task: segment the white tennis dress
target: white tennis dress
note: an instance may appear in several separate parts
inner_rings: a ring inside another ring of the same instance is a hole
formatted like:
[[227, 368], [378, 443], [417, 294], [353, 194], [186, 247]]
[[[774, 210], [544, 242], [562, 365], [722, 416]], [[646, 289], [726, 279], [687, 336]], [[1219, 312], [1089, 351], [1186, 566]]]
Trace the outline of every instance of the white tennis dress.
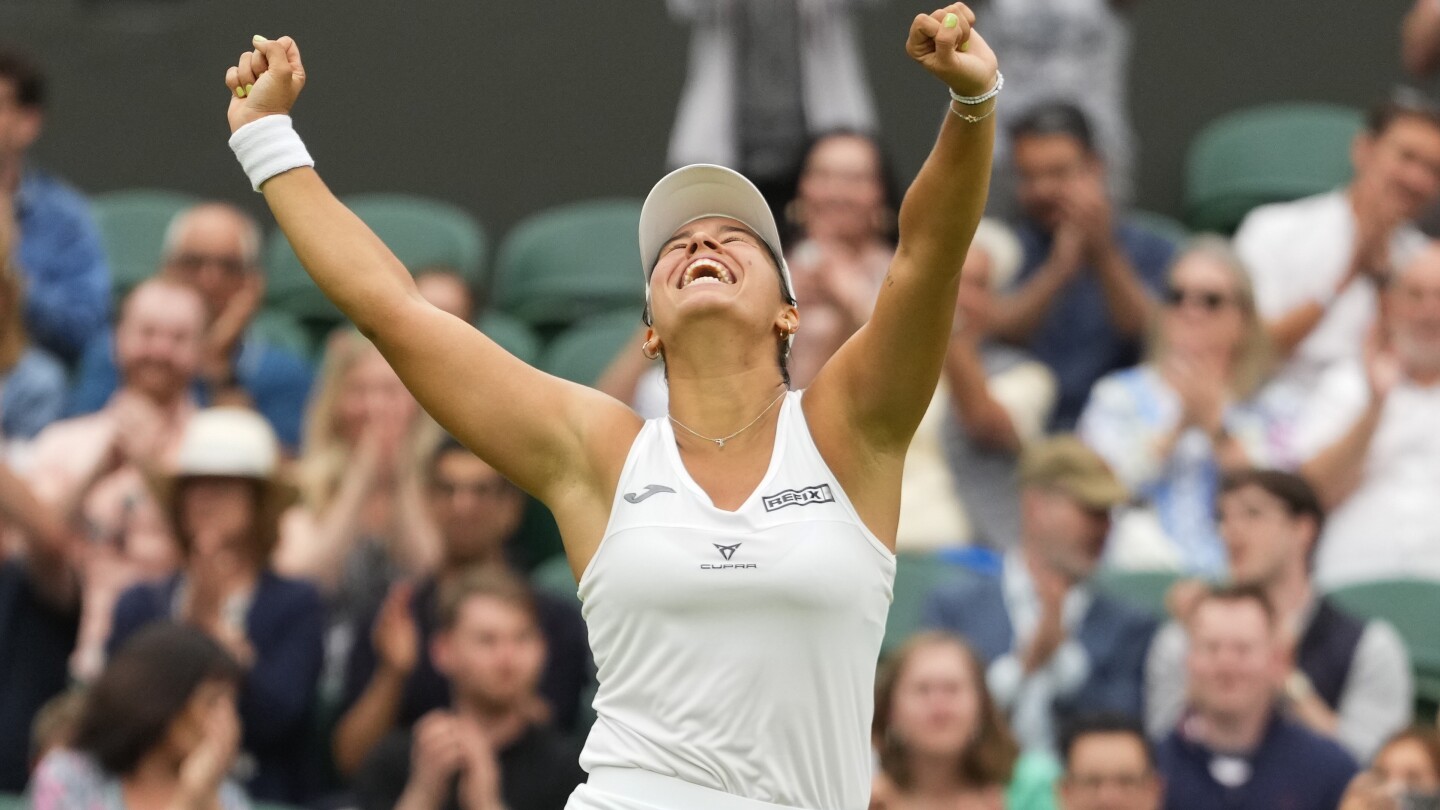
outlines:
[[871, 781], [870, 727], [873, 710], [875, 668], [892, 593], [895, 558], [863, 524], [813, 443], [801, 407], [801, 392], [791, 392], [783, 400], [771, 463], [758, 487], [735, 513], [717, 509], [684, 468], [667, 418], [648, 420], [629, 451], [605, 535], [579, 586], [600, 684], [594, 705], [598, 716], [579, 761], [591, 778], [572, 795], [567, 810], [762, 810], [779, 806], [817, 810], [865, 810]]

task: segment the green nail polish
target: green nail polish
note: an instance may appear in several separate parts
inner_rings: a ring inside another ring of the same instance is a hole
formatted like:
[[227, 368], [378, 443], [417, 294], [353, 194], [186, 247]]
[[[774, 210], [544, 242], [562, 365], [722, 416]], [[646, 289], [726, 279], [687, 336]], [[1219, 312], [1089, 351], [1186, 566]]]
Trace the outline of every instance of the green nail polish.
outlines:
[[965, 52], [969, 50], [970, 45], [970, 41], [968, 39], [960, 45], [959, 48], [960, 51]]
[[235, 87], [234, 93], [237, 98], [244, 98], [243, 88], [239, 87]]
[[948, 29], [952, 29], [958, 27], [958, 16], [953, 13], [948, 13], [943, 21], [943, 26]]
[[245, 89], [245, 93], [247, 97], [252, 93], [254, 85], [252, 84], [247, 84], [244, 89]]

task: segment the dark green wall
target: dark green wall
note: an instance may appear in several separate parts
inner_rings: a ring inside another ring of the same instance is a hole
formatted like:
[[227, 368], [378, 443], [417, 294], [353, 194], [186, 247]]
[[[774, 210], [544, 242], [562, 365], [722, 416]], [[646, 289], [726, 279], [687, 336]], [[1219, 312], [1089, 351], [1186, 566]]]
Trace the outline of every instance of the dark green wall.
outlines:
[[[38, 155], [88, 191], [160, 185], [259, 206], [226, 148], [224, 71], [254, 33], [295, 35], [302, 45], [311, 80], [297, 112], [298, 125], [327, 180], [340, 192], [415, 190], [469, 206], [496, 234], [520, 217], [551, 204], [585, 196], [642, 195], [663, 168], [664, 149], [684, 68], [685, 32], [667, 22], [661, 0], [505, 0], [424, 0], [406, 4], [376, 0], [253, 0], [240, 4], [198, 0], [107, 2], [100, 0], [0, 0], [0, 39], [22, 44], [46, 62], [53, 77], [53, 110]], [[1137, 36], [1132, 75], [1132, 108], [1142, 147], [1139, 202], [1152, 210], [1177, 210], [1184, 150], [1192, 134], [1208, 119], [1228, 110], [1264, 101], [1302, 99], [1364, 105], [1398, 80], [1398, 28], [1408, 0], [1214, 0], [1140, 0], [1134, 15]], [[863, 18], [866, 55], [882, 110], [886, 138], [906, 174], [917, 169], [944, 109], [944, 91], [905, 58], [901, 46], [915, 3], [891, 0]]]

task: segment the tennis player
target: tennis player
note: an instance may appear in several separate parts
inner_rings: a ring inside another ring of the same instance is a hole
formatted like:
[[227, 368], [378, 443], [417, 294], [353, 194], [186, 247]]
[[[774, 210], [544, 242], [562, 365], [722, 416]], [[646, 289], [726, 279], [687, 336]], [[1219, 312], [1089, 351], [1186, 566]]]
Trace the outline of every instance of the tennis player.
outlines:
[[891, 595], [903, 456], [935, 388], [949, 336], [961, 265], [986, 199], [999, 77], [995, 56], [972, 27], [974, 15], [959, 3], [914, 18], [905, 50], [951, 92], [938, 141], [903, 201], [899, 245], [870, 321], [832, 357], [805, 392], [789, 391], [786, 369], [789, 341], [801, 323], [774, 221], [758, 191], [739, 174], [714, 166], [688, 166], [660, 179], [643, 206], [639, 233], [647, 290], [645, 353], [665, 358], [669, 383], [669, 418], [643, 421], [618, 400], [531, 369], [462, 321], [424, 302], [404, 266], [323, 184], [287, 116], [306, 79], [295, 41], [261, 39], [229, 69], [231, 145], [309, 273], [329, 298], [376, 344], [426, 410], [468, 447], [553, 510], [578, 582], [599, 674], [598, 717], [580, 760], [590, 777], [568, 802], [572, 810], [864, 810], [868, 800], [874, 672]]

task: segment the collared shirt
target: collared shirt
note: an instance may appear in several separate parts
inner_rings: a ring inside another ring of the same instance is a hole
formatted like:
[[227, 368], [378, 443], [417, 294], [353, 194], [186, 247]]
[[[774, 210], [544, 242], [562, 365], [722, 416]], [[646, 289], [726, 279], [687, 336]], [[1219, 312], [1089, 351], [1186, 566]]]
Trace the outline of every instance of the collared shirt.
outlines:
[[1026, 675], [1021, 658], [1037, 632], [1043, 608], [1023, 556], [1017, 551], [1006, 554], [1002, 572], [1003, 595], [1014, 633], [1013, 650], [995, 659], [987, 670], [987, 683], [996, 702], [1011, 713], [1011, 730], [1026, 751], [1045, 751], [1053, 748], [1058, 729], [1054, 727], [1053, 705], [1056, 698], [1071, 695], [1083, 686], [1090, 674], [1091, 664], [1088, 654], [1075, 636], [1094, 598], [1087, 585], [1077, 584], [1067, 592], [1062, 605], [1062, 623], [1066, 637], [1045, 664]]
[[[1325, 590], [1341, 584], [1387, 578], [1423, 578], [1440, 580], [1440, 429], [1440, 385], [1424, 387], [1403, 380], [1387, 397], [1378, 426], [1366, 450], [1357, 488], [1328, 515], [1316, 556], [1314, 578]], [[1355, 424], [1370, 401], [1370, 389], [1360, 363], [1346, 363], [1325, 374], [1297, 428], [1296, 440], [1301, 458], [1311, 459], [1341, 439]]]
[[84, 197], [70, 186], [42, 171], [27, 167], [22, 177], [16, 200], [16, 215], [20, 233], [18, 259], [26, 284], [25, 316], [28, 333], [42, 346], [70, 363], [77, 360], [86, 343], [106, 327], [110, 308], [111, 278], [101, 238]]

